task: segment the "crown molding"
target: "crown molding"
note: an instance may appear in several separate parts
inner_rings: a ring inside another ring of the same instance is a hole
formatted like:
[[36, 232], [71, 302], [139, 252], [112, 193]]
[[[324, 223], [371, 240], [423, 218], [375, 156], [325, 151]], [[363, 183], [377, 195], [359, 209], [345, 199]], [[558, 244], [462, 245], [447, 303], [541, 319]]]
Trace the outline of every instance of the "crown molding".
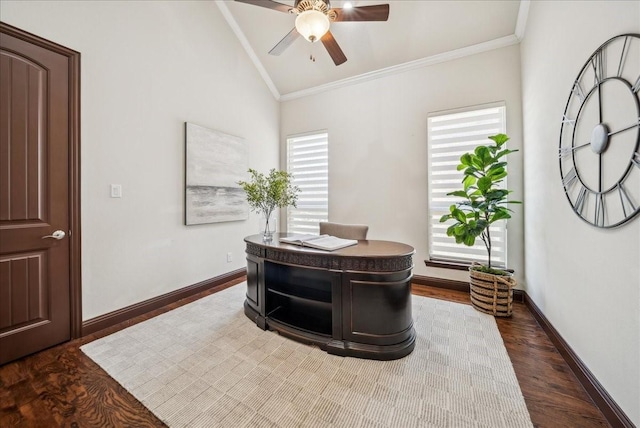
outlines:
[[288, 101], [308, 96], [313, 95], [343, 87], [413, 70], [461, 58], [505, 47], [519, 43], [518, 38], [514, 35], [509, 35], [504, 37], [431, 56], [397, 65], [381, 69], [318, 86], [281, 95], [280, 101]]
[[221, 0], [217, 0], [215, 1], [223, 16], [240, 42], [264, 81], [276, 100], [280, 102], [281, 95], [264, 67], [255, 52], [250, 45], [246, 37], [225, 3]]
[[520, 42], [524, 38], [530, 5], [530, 0], [521, 0], [520, 3], [518, 15], [514, 34]]

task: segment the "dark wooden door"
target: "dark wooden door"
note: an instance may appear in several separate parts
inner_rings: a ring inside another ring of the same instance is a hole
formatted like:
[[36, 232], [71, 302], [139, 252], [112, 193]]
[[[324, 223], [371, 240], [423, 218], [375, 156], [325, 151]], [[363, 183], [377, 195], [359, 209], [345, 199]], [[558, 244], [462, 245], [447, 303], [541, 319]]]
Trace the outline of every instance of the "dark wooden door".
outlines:
[[0, 364], [69, 340], [72, 335], [72, 299], [80, 296], [71, 292], [71, 250], [69, 237], [72, 232], [71, 178], [73, 120], [71, 76], [69, 57], [32, 41], [20, 34], [9, 31], [3, 26], [0, 33]]

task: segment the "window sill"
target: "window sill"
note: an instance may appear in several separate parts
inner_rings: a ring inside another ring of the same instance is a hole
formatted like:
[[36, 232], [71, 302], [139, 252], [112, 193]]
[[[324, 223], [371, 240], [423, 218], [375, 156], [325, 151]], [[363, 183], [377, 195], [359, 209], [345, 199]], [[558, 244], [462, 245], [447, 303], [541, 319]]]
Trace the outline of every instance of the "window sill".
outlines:
[[458, 270], [468, 270], [471, 264], [462, 262], [444, 261], [440, 260], [425, 260], [425, 265], [428, 267], [444, 268]]
[[[428, 267], [443, 268], [447, 269], [460, 270], [467, 270], [471, 267], [471, 263], [449, 261], [437, 260], [425, 260], [425, 265]], [[512, 273], [516, 272], [513, 269], [499, 267], [496, 267], [496, 269], [500, 269]]]

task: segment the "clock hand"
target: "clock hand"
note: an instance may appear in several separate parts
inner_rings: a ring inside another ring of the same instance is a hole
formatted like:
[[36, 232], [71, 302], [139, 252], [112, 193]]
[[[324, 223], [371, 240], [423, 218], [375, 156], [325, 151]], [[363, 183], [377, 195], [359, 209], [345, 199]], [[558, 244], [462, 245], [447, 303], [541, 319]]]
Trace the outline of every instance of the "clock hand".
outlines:
[[591, 144], [590, 142], [588, 143], [580, 144], [579, 146], [571, 147], [564, 147], [560, 148], [559, 153], [561, 158], [568, 156], [573, 152], [584, 147], [586, 147]]
[[602, 114], [602, 101], [601, 84], [602, 83], [598, 82], [598, 99], [599, 123], [602, 123], [603, 119]]
[[602, 124], [603, 123], [602, 90], [602, 81], [604, 77], [604, 52], [601, 50], [599, 50], [592, 56], [591, 63], [594, 73], [595, 84], [597, 84], [598, 100], [598, 105], [599, 123]]
[[590, 145], [592, 143], [588, 142], [587, 143], [577, 146], [560, 148], [559, 150], [559, 154], [561, 158], [567, 156], [572, 153], [572, 152]]
[[608, 133], [608, 137], [610, 137], [616, 134], [624, 132], [633, 128], [638, 127], [640, 126], [640, 118], [638, 118], [638, 122], [635, 124], [627, 127], [620, 130]]
[[598, 192], [602, 192], [602, 187], [603, 177], [602, 172], [603, 166], [602, 157], [602, 153], [599, 153], [599, 171], [598, 188]]

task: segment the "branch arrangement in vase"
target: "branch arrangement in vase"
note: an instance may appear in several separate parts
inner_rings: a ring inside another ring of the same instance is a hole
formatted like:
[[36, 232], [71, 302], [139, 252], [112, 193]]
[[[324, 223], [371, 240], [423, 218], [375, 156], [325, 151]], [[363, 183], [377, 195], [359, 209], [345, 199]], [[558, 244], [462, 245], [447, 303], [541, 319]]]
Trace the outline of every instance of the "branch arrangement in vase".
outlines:
[[279, 171], [272, 168], [267, 176], [253, 169], [249, 169], [250, 181], [239, 181], [238, 183], [246, 193], [247, 197], [247, 201], [252, 211], [262, 214], [266, 221], [264, 235], [268, 235], [270, 228], [269, 222], [271, 215], [275, 209], [290, 206], [296, 207], [299, 190], [297, 186], [293, 185], [293, 175], [285, 171]]

